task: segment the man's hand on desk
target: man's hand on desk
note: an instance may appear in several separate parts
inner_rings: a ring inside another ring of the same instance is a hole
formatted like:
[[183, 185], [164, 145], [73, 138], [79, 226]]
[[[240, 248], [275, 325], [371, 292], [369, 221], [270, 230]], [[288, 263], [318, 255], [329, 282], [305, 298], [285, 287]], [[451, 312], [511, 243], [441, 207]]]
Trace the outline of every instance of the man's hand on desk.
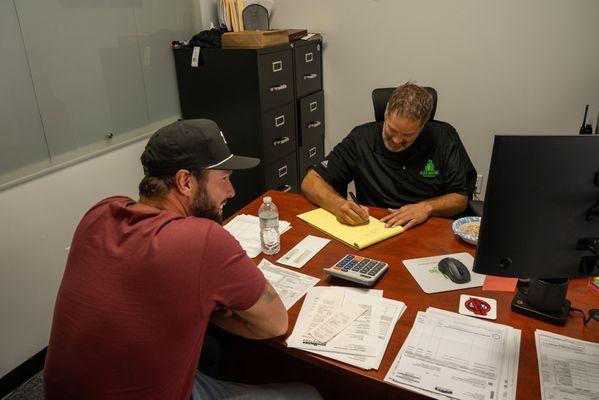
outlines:
[[333, 210], [336, 217], [339, 222], [348, 225], [358, 225], [366, 223], [369, 219], [369, 210], [367, 207], [356, 204], [354, 201], [348, 200], [343, 199]]
[[381, 221], [385, 223], [387, 227], [404, 226], [402, 227], [406, 230], [423, 223], [429, 218], [432, 212], [432, 208], [431, 205], [424, 202], [406, 205], [398, 209], [388, 209], [390, 214], [382, 218]]

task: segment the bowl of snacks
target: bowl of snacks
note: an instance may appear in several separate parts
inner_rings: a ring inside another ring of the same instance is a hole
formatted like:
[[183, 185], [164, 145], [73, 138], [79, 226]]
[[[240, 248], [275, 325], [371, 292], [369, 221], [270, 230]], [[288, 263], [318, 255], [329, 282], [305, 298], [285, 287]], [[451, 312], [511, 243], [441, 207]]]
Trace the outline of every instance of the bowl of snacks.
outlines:
[[481, 217], [475, 216], [468, 216], [470, 217], [465, 217], [455, 220], [452, 225], [452, 229], [455, 234], [468, 243], [476, 245], [477, 243], [479, 232]]

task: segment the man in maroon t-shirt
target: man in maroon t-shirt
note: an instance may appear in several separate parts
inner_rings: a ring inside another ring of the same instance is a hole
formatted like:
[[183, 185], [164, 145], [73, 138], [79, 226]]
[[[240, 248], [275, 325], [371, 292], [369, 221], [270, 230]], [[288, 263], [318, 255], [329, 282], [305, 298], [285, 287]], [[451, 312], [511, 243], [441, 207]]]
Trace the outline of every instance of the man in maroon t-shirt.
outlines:
[[56, 303], [44, 374], [46, 399], [172, 399], [225, 398], [242, 394], [248, 398], [319, 398], [314, 389], [305, 385], [267, 385], [258, 387], [218, 381], [196, 371], [207, 324], [211, 321], [223, 329], [247, 338], [264, 339], [286, 334], [288, 324], [287, 313], [278, 295], [232, 236], [222, 228], [222, 207], [235, 193], [229, 179], [232, 170], [251, 168], [259, 163], [258, 159], [232, 155], [217, 125], [209, 120], [177, 121], [157, 131], [150, 139], [141, 158], [145, 175], [139, 186], [140, 200], [136, 202], [126, 197], [112, 197], [101, 201], [87, 212], [76, 229]]

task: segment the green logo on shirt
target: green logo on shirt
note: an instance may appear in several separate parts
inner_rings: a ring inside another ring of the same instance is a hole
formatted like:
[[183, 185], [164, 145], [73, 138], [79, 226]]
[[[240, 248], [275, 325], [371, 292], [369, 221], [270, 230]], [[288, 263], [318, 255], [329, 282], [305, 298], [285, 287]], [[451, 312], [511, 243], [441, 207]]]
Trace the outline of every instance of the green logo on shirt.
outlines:
[[425, 178], [433, 178], [437, 176], [439, 172], [435, 167], [433, 160], [429, 159], [423, 170], [420, 171], [420, 175]]

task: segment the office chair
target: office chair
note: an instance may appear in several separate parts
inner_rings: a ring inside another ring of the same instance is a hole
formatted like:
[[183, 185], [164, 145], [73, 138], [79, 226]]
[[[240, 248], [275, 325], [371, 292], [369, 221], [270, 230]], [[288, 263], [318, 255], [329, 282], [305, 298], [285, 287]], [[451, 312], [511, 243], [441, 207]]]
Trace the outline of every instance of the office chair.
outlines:
[[[464, 167], [466, 174], [469, 203], [465, 211], [458, 216], [473, 215], [482, 216], [482, 201], [473, 200], [473, 196], [476, 185], [477, 174], [476, 170], [469, 157], [464, 146], [456, 132], [456, 138], [460, 155], [464, 163]], [[391, 95], [395, 88], [377, 88], [372, 91], [372, 96], [375, 118], [377, 122], [383, 122], [387, 103]], [[433, 101], [433, 105], [429, 121], [439, 121], [434, 119], [437, 106], [438, 96], [437, 91], [431, 87], [423, 87], [431, 94]]]

